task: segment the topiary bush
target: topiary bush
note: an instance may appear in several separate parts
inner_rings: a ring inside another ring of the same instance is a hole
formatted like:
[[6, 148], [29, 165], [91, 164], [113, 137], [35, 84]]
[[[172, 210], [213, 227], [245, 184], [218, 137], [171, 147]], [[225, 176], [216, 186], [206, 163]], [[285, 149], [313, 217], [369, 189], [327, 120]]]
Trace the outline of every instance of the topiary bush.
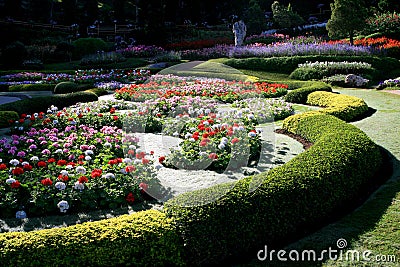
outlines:
[[183, 245], [179, 235], [175, 231], [173, 219], [166, 218], [164, 213], [153, 210], [148, 210], [101, 221], [78, 224], [74, 226], [29, 232], [16, 232], [0, 234], [0, 261], [3, 266], [127, 266], [183, 266]]
[[82, 38], [75, 40], [73, 43], [74, 49], [74, 53], [73, 53], [75, 58], [80, 58], [86, 55], [93, 54], [97, 53], [98, 51], [102, 51], [106, 50], [107, 46], [106, 42], [99, 38]]
[[[177, 229], [183, 236], [187, 257], [193, 265], [217, 264], [236, 255], [242, 255], [265, 245], [272, 246], [290, 241], [293, 237], [316, 227], [350, 204], [361, 195], [363, 187], [379, 168], [382, 159], [379, 149], [361, 130], [330, 115], [316, 114], [308, 114], [296, 118], [296, 127], [291, 127], [292, 120], [286, 123], [288, 129], [304, 129], [304, 137], [314, 142], [313, 146], [284, 165], [273, 169], [267, 173], [245, 178], [234, 184], [224, 184], [180, 195], [164, 204], [164, 211], [177, 222]], [[204, 204], [207, 198], [218, 194], [222, 196], [215, 201]], [[306, 129], [311, 129], [309, 136]], [[293, 131], [297, 134], [303, 131]]]
[[19, 85], [13, 85], [9, 87], [9, 91], [12, 92], [31, 91], [53, 91], [55, 85], [49, 84], [21, 84]]
[[14, 111], [0, 111], [0, 128], [8, 127], [10, 125], [9, 121], [15, 121], [19, 119], [19, 114]]
[[307, 98], [307, 104], [312, 105], [326, 107], [318, 112], [332, 115], [346, 121], [351, 121], [368, 111], [368, 106], [363, 99], [357, 97], [332, 93], [328, 92], [314, 92], [309, 94]]
[[324, 83], [317, 83], [317, 82], [311, 85], [298, 88], [288, 92], [288, 93], [285, 97], [285, 101], [293, 103], [304, 104], [306, 104], [307, 98], [310, 93], [317, 91], [323, 91], [332, 92], [332, 88], [328, 85]]
[[72, 82], [59, 82], [54, 88], [53, 94], [62, 94], [71, 93], [88, 90], [88, 89], [92, 89], [94, 87], [93, 84], [79, 84]]
[[76, 92], [78, 93], [65, 94], [50, 96], [41, 97], [26, 99], [18, 101], [11, 103], [0, 105], [0, 110], [9, 110], [14, 111], [20, 114], [26, 113], [27, 114], [32, 113], [39, 112], [43, 111], [43, 109], [54, 105], [60, 108], [70, 106], [79, 102], [87, 102], [98, 101], [98, 96], [91, 92]]

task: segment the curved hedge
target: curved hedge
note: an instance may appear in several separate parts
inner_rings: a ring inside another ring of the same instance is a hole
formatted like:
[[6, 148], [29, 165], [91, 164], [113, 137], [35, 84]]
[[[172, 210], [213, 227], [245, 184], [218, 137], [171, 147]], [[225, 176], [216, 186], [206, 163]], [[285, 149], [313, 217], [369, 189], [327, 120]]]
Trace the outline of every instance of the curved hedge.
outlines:
[[183, 265], [182, 253], [183, 247], [180, 237], [175, 231], [172, 219], [167, 218], [164, 213], [154, 210], [150, 210], [95, 222], [89, 222], [65, 228], [58, 228], [29, 232], [15, 232], [0, 234], [0, 262], [2, 266], [122, 266], [166, 266], [170, 265], [177, 266]]
[[307, 104], [317, 106], [326, 107], [318, 111], [325, 114], [329, 114], [346, 121], [351, 121], [356, 118], [368, 111], [368, 106], [363, 99], [356, 97], [345, 95], [337, 94], [326, 92], [314, 92], [309, 94], [307, 100]]
[[[8, 233], [0, 235], [0, 262], [9, 265], [30, 266], [35, 265], [86, 265], [91, 266], [140, 265], [195, 265], [216, 264], [235, 256], [269, 245], [283, 244], [317, 227], [345, 209], [356, 199], [363, 194], [363, 188], [381, 165], [382, 159], [378, 146], [361, 130], [335, 117], [316, 111], [292, 116], [284, 120], [283, 128], [290, 132], [300, 135], [314, 143], [312, 147], [285, 164], [266, 173], [244, 178], [236, 183], [227, 183], [180, 195], [165, 203], [164, 212], [146, 211], [111, 219], [63, 228], [21, 233]], [[222, 196], [215, 201], [198, 206], [212, 196], [221, 195], [222, 191]], [[343, 97], [335, 100], [342, 101]]]
[[316, 82], [313, 84], [308, 86], [304, 86], [297, 89], [292, 90], [287, 93], [285, 97], [285, 101], [294, 103], [305, 104], [307, 100], [308, 95], [313, 92], [318, 91], [323, 91], [332, 92], [332, 87], [327, 84], [320, 82]]

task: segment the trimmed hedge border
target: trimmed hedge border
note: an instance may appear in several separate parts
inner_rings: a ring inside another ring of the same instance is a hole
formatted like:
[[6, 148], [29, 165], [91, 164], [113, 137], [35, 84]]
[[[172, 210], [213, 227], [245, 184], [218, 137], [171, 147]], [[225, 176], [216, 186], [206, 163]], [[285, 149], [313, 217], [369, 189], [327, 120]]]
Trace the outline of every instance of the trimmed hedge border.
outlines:
[[87, 92], [80, 92], [74, 93], [49, 96], [40, 97], [25, 99], [11, 103], [0, 105], [0, 111], [14, 111], [20, 114], [26, 113], [27, 114], [31, 113], [40, 112], [45, 108], [47, 108], [53, 105], [57, 106], [59, 108], [70, 106], [79, 102], [89, 102], [98, 100], [98, 96], [94, 93], [86, 91]]
[[2, 266], [119, 266], [128, 264], [132, 266], [183, 266], [183, 244], [175, 230], [172, 219], [167, 218], [164, 213], [154, 210], [150, 210], [94, 222], [88, 222], [65, 228], [58, 228], [28, 232], [15, 232], [0, 234], [0, 262]]
[[[313, 146], [282, 166], [274, 168], [268, 172], [245, 178], [235, 183], [226, 183], [180, 195], [165, 203], [163, 212], [149, 210], [102, 221], [86, 223], [69, 227], [21, 233], [12, 233], [0, 234], [0, 262], [8, 265], [31, 266], [35, 264], [44, 266], [60, 264], [70, 266], [82, 265], [97, 266], [133, 265], [137, 266], [176, 265], [200, 265], [221, 263], [232, 257], [257, 249], [263, 248], [266, 243], [270, 246], [282, 244], [317, 227], [341, 212], [342, 208], [348, 206], [363, 193], [362, 187], [366, 185], [383, 162], [378, 146], [361, 130], [333, 116], [312, 111], [288, 117], [283, 123], [283, 128], [289, 132], [297, 134], [314, 143]], [[216, 201], [200, 206], [193, 205], [206, 202], [208, 198], [222, 193], [226, 193]], [[332, 97], [326, 97], [323, 101], [331, 101]], [[345, 99], [337, 98], [338, 105]]]
[[8, 91], [11, 92], [31, 91], [53, 91], [55, 85], [51, 84], [19, 84], [21, 85], [17, 85], [9, 86]]
[[305, 104], [307, 100], [308, 95], [311, 93], [318, 91], [323, 91], [332, 92], [332, 87], [327, 84], [320, 82], [313, 82], [315, 83], [308, 86], [304, 86], [293, 90], [288, 92], [285, 97], [285, 101], [295, 103], [301, 104]]

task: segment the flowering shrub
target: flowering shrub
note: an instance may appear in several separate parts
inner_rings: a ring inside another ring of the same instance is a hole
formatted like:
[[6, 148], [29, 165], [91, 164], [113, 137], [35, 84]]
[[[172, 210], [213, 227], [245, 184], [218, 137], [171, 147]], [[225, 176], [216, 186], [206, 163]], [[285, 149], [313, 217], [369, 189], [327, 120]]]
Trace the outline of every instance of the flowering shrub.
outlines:
[[282, 99], [274, 99], [254, 98], [239, 101], [235, 101], [231, 106], [241, 109], [234, 114], [234, 117], [246, 117], [249, 119], [254, 120], [254, 123], [258, 123], [258, 124], [284, 119], [289, 116], [294, 114], [294, 110], [291, 104], [286, 102]]
[[246, 37], [245, 42], [245, 44], [252, 44], [259, 43], [266, 44], [270, 44], [282, 41], [289, 39], [289, 37], [288, 35], [273, 33], [275, 34], [268, 34], [262, 33], [258, 35], [253, 35]]
[[121, 62], [126, 61], [126, 58], [124, 57], [119, 53], [113, 52], [103, 52], [105, 51], [90, 55], [84, 56], [81, 60], [80, 65], [83, 66], [92, 66], [106, 64]]
[[397, 35], [398, 37], [398, 30], [400, 27], [400, 16], [395, 10], [392, 14], [392, 12], [388, 12], [379, 14], [375, 14], [374, 17], [368, 19], [367, 22], [367, 28], [368, 26], [370, 33], [379, 32], [386, 35]]
[[118, 50], [116, 52], [121, 54], [125, 57], [129, 58], [134, 57], [145, 58], [154, 57], [159, 54], [166, 52], [163, 48], [152, 45], [153, 46], [139, 45], [137, 46], [131, 46], [124, 49]]
[[168, 49], [175, 50], [179, 50], [200, 49], [204, 48], [211, 47], [222, 44], [232, 44], [233, 39], [229, 38], [216, 38], [212, 39], [201, 40], [189, 41], [183, 41], [178, 43], [174, 43], [166, 45], [166, 48]]
[[384, 80], [383, 82], [380, 82], [379, 87], [379, 89], [382, 89], [386, 87], [400, 87], [400, 77], [397, 78]]

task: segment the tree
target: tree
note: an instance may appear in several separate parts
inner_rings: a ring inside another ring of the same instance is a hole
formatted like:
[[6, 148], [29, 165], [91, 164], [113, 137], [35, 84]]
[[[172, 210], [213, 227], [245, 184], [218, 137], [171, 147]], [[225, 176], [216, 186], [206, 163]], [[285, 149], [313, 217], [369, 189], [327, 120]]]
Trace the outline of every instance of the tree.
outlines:
[[248, 33], [248, 35], [255, 34], [260, 34], [262, 31], [266, 26], [266, 20], [265, 15], [260, 6], [257, 0], [250, 0], [249, 7], [247, 11], [245, 13], [245, 21], [247, 25]]
[[329, 37], [334, 38], [340, 38], [347, 37], [350, 39], [350, 43], [353, 44], [354, 42], [354, 37], [356, 32], [363, 29], [368, 15], [368, 11], [365, 5], [365, 2], [361, 0], [335, 0], [331, 5], [331, 17], [328, 21], [326, 28], [327, 28]]
[[381, 11], [395, 11], [399, 12], [400, 10], [400, 4], [398, 0], [381, 0], [378, 2], [378, 6]]
[[290, 4], [286, 7], [282, 5], [277, 1], [276, 1], [272, 4], [271, 8], [273, 13], [273, 19], [276, 26], [280, 28], [290, 28], [299, 26], [303, 24], [304, 24], [304, 19], [299, 15], [295, 12], [293, 10]]

